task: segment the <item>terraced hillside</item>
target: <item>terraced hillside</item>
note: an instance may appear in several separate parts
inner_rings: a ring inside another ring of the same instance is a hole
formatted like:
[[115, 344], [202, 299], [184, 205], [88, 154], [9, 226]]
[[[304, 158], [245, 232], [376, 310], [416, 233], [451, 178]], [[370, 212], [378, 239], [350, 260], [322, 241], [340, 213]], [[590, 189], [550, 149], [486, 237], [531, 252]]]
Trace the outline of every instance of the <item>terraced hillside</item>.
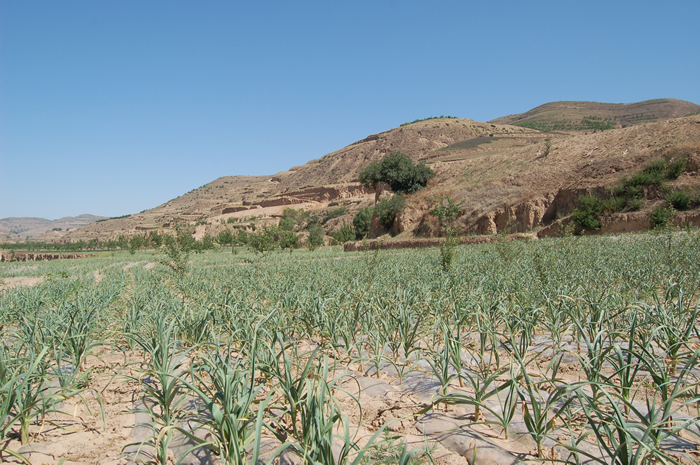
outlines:
[[509, 124], [544, 131], [588, 132], [620, 128], [692, 115], [700, 113], [700, 106], [690, 102], [674, 99], [656, 99], [628, 104], [616, 104], [593, 102], [564, 101], [547, 103], [521, 114], [510, 115], [492, 120], [491, 123], [500, 124]]
[[[416, 161], [424, 161], [437, 174], [425, 189], [406, 197], [406, 207], [389, 230], [376, 227], [371, 235], [378, 236], [389, 232], [393, 238], [433, 237], [442, 233], [430, 211], [436, 196], [449, 195], [462, 204], [458, 220], [460, 232], [471, 234], [491, 234], [504, 230], [555, 233], [576, 207], [581, 196], [591, 192], [604, 193], [657, 159], [679, 157], [688, 161], [687, 168], [679, 178], [665, 184], [662, 189], [696, 192], [700, 183], [697, 170], [700, 153], [700, 114], [590, 133], [543, 132], [513, 125], [479, 122], [467, 119], [437, 118], [416, 122], [366, 137], [342, 149], [275, 175], [250, 177], [242, 176], [223, 177], [157, 207], [129, 217], [98, 222], [55, 238], [64, 241], [106, 239], [171, 229], [175, 223], [197, 225], [197, 237], [219, 234], [232, 221], [239, 223], [276, 224], [284, 208], [304, 209], [323, 218], [331, 209], [344, 208], [344, 214], [325, 224], [326, 234], [351, 221], [361, 208], [375, 205], [376, 193], [361, 186], [358, 181], [359, 171], [397, 149]], [[651, 211], [663, 205], [665, 191], [647, 189], [637, 211], [613, 212], [612, 219], [603, 221], [603, 232], [648, 229]], [[628, 116], [639, 109], [650, 108], [662, 119], [700, 107], [686, 102], [671, 105], [661, 100], [624, 105]], [[622, 126], [622, 113], [613, 114], [611, 105], [576, 102], [579, 114], [594, 114], [601, 122], [613, 117]], [[700, 222], [692, 210], [675, 216], [675, 222]], [[562, 102], [541, 107], [556, 108]]]

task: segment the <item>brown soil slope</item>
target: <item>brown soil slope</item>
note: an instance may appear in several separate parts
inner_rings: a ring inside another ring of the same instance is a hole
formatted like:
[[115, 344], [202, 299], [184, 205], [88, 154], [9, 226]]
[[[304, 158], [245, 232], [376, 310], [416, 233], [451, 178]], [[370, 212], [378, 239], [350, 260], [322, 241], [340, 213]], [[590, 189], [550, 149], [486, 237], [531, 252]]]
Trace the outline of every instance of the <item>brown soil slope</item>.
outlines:
[[374, 135], [306, 164], [272, 176], [241, 177], [224, 177], [160, 206], [129, 217], [95, 223], [64, 235], [61, 240], [104, 239], [171, 228], [174, 223], [199, 224], [196, 235], [213, 234], [231, 225], [222, 224], [231, 217], [240, 222], [276, 222], [282, 210], [288, 207], [310, 210], [321, 216], [329, 207], [346, 206], [348, 214], [327, 223], [327, 232], [350, 220], [357, 210], [374, 203], [374, 193], [362, 188], [357, 181], [360, 170], [394, 150], [401, 150], [415, 160], [424, 160], [437, 174], [425, 189], [407, 197], [407, 207], [394, 224], [392, 233], [402, 239], [441, 234], [434, 218], [429, 213], [436, 195], [449, 194], [462, 203], [461, 228], [465, 233], [488, 234], [507, 229], [522, 231], [544, 228], [572, 211], [581, 193], [612, 186], [625, 176], [640, 170], [649, 161], [662, 156], [673, 147], [683, 146], [691, 159], [690, 170], [669, 186], [695, 187], [699, 182], [696, 159], [700, 145], [700, 114], [659, 122], [587, 134], [544, 133], [521, 127], [478, 122], [466, 119], [444, 118], [417, 122]]

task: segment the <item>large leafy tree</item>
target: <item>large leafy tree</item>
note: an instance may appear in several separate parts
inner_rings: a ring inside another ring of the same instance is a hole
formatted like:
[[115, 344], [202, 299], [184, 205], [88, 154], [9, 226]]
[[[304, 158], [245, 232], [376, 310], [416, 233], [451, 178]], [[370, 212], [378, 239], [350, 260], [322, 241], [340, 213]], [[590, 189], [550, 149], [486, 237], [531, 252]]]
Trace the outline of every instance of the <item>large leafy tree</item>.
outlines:
[[395, 151], [380, 161], [372, 163], [360, 172], [359, 181], [366, 187], [376, 188], [379, 182], [385, 182], [390, 185], [391, 189], [397, 193], [413, 193], [425, 187], [428, 181], [434, 177], [435, 173], [422, 162], [416, 164], [405, 154], [399, 151]]

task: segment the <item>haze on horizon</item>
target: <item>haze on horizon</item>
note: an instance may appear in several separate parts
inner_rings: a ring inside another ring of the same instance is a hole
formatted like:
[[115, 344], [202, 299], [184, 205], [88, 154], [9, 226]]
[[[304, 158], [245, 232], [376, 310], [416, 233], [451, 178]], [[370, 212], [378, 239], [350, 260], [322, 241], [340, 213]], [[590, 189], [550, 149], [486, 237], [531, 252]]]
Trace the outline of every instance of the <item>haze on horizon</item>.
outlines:
[[362, 138], [418, 118], [447, 115], [486, 121], [562, 99], [626, 103], [658, 98], [674, 98], [700, 103], [697, 19], [700, 15], [700, 2], [589, 2], [573, 5], [542, 1], [500, 6], [462, 2], [386, 1], [381, 2], [265, 4], [166, 2], [0, 2], [0, 216], [56, 218], [85, 214], [117, 216], [152, 208], [221, 176], [271, 174], [327, 154]]

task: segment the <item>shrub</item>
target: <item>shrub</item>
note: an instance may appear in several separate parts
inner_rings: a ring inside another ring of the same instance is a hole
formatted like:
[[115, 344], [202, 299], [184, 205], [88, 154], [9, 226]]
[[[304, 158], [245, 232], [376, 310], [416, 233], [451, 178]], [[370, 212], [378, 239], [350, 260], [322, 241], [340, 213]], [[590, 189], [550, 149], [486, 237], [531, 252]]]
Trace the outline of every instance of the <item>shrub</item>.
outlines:
[[405, 207], [405, 200], [401, 194], [394, 194], [391, 198], [385, 199], [378, 203], [375, 209], [380, 223], [388, 229], [392, 226], [398, 213]]
[[413, 193], [425, 187], [428, 181], [434, 177], [434, 172], [423, 163], [414, 164], [408, 156], [396, 150], [379, 162], [374, 162], [361, 171], [359, 179], [364, 186], [374, 188], [381, 182], [385, 182], [390, 185], [391, 189], [397, 193]]
[[683, 157], [669, 162], [666, 167], [666, 178], [670, 180], [676, 179], [685, 171], [686, 167], [687, 160]]
[[677, 179], [686, 169], [686, 160], [683, 156], [672, 161], [668, 161], [661, 159], [653, 161], [646, 165], [643, 170], [632, 175], [629, 179], [623, 180], [618, 189], [627, 190], [652, 185], [660, 185], [669, 180]]
[[579, 198], [580, 206], [573, 212], [572, 217], [580, 226], [586, 229], [593, 229], [595, 230], [600, 229], [600, 223], [597, 216], [602, 212], [603, 205], [601, 200], [596, 197], [588, 195], [590, 196], [583, 196]]
[[324, 230], [319, 224], [315, 224], [309, 227], [309, 234], [306, 242], [307, 246], [310, 250], [314, 250], [324, 244]]
[[287, 207], [283, 209], [282, 213], [282, 217], [283, 219], [287, 218], [291, 218], [295, 221], [299, 215], [300, 212], [294, 209]]
[[355, 240], [356, 235], [353, 227], [343, 222], [343, 226], [335, 232], [331, 233], [331, 235], [338, 243], [343, 243]]
[[627, 201], [627, 206], [628, 210], [633, 211], [637, 211], [644, 207], [645, 200], [637, 197], [635, 197], [628, 200]]
[[214, 248], [214, 240], [210, 235], [206, 235], [202, 237], [202, 239], [194, 242], [193, 250], [197, 253], [201, 253], [206, 250], [210, 250]]
[[371, 219], [374, 211], [372, 207], [368, 207], [362, 209], [357, 213], [353, 219], [353, 225], [356, 237], [356, 238], [361, 239], [365, 237], [369, 232], [371, 223]]
[[607, 215], [624, 210], [627, 205], [627, 200], [623, 197], [613, 196], [609, 198], [602, 201], [601, 206], [602, 210], [601, 213]]
[[651, 221], [653, 226], [661, 228], [668, 226], [675, 212], [672, 207], [658, 206], [652, 211], [651, 216]]
[[233, 247], [236, 243], [236, 236], [232, 232], [228, 230], [224, 230], [219, 233], [216, 239], [216, 242], [223, 246], [227, 245], [232, 246], [232, 252], [234, 251], [234, 247]]
[[295, 218], [291, 217], [284, 217], [280, 220], [279, 224], [279, 228], [282, 230], [287, 231], [293, 231], [295, 227], [296, 223]]
[[292, 252], [292, 249], [297, 247], [299, 241], [299, 237], [293, 231], [289, 230], [285, 230], [279, 229], [276, 236], [277, 242], [281, 249], [289, 249], [290, 253]]
[[687, 210], [691, 208], [691, 204], [692, 200], [690, 195], [688, 191], [684, 190], [680, 190], [669, 193], [666, 197], [666, 200], [674, 209], [679, 210]]
[[253, 249], [255, 253], [265, 253], [274, 249], [276, 240], [275, 235], [275, 229], [264, 225], [256, 234], [247, 234], [247, 244]]
[[166, 266], [178, 276], [183, 276], [188, 270], [188, 258], [192, 251], [196, 252], [195, 247], [195, 240], [192, 236], [189, 230], [176, 225], [175, 228], [176, 232], [176, 236], [166, 235], [163, 238], [164, 247], [163, 252], [163, 256], [160, 260], [160, 263]]

